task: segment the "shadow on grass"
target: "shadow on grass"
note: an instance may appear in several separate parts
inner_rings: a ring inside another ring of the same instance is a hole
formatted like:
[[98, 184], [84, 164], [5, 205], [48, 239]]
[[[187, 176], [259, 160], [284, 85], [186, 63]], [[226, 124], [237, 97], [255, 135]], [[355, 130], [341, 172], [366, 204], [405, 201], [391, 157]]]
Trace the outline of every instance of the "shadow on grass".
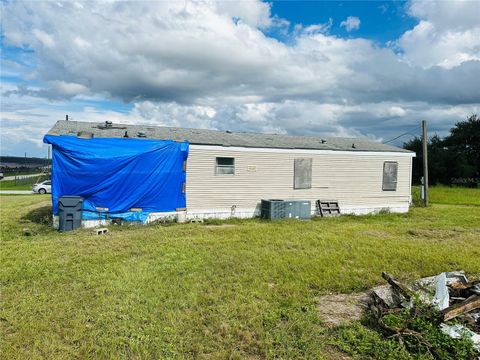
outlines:
[[21, 218], [24, 220], [28, 220], [34, 223], [44, 225], [52, 225], [52, 207], [50, 206], [44, 206], [42, 207], [36, 208], [30, 211]]

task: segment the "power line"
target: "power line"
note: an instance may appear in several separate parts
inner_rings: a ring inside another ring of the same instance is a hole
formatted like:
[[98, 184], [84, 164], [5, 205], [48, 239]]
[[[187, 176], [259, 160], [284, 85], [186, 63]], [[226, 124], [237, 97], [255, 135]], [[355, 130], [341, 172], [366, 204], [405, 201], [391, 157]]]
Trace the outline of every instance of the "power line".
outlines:
[[395, 137], [387, 141], [383, 142], [383, 144], [386, 144], [395, 140], [396, 140], [401, 137], [407, 135], [412, 135], [416, 136], [419, 135], [412, 132], [413, 131], [417, 129], [421, 127], [420, 126], [416, 126], [411, 130]]

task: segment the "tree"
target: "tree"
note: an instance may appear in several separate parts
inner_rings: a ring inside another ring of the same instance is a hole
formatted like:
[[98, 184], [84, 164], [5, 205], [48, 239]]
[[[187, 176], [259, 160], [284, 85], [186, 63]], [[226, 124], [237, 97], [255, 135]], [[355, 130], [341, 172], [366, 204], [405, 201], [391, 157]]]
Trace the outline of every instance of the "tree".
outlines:
[[[427, 144], [429, 159], [429, 184], [435, 184], [440, 183], [447, 184], [451, 184], [453, 179], [467, 179], [480, 177], [480, 119], [475, 113], [465, 121], [456, 123], [454, 128], [450, 129], [450, 134], [443, 139], [436, 135], [429, 138]], [[404, 144], [404, 148], [416, 152], [418, 157], [414, 158], [412, 179], [414, 183], [419, 183], [423, 174], [422, 161], [423, 163], [422, 143], [421, 138], [416, 137]]]
[[480, 176], [480, 119], [476, 114], [472, 114], [466, 121], [462, 122], [456, 123], [454, 128], [450, 129], [450, 134], [444, 140], [444, 145], [448, 150], [452, 157], [452, 161], [451, 166], [455, 168], [456, 177], [467, 178]]

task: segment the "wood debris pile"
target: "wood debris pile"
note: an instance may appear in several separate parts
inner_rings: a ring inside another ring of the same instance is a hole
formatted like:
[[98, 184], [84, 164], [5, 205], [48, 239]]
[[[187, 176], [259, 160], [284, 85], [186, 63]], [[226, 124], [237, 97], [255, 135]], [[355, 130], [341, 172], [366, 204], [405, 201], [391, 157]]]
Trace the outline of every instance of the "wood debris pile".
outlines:
[[472, 342], [475, 349], [480, 352], [480, 280], [469, 281], [463, 271], [443, 273], [435, 276], [420, 279], [411, 284], [405, 284], [399, 281], [389, 274], [384, 272], [382, 276], [389, 284], [373, 288], [372, 295], [371, 309], [376, 319], [378, 326], [393, 337], [397, 337], [401, 341], [403, 337], [414, 337], [428, 348], [428, 344], [421, 334], [410, 329], [388, 325], [384, 320], [386, 315], [410, 309], [411, 316], [415, 317], [421, 310], [417, 308], [417, 304], [426, 304], [438, 310], [438, 323], [442, 332], [453, 338], [469, 338]]

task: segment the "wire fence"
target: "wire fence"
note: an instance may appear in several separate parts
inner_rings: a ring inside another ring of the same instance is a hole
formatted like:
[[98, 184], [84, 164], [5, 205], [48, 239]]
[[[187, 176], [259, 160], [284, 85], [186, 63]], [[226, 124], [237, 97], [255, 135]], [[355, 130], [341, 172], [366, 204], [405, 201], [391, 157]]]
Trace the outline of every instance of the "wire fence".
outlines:
[[36, 183], [41, 182], [50, 178], [50, 176], [46, 174], [42, 174], [42, 175], [33, 176], [23, 175], [15, 176], [15, 185], [32, 185]]

